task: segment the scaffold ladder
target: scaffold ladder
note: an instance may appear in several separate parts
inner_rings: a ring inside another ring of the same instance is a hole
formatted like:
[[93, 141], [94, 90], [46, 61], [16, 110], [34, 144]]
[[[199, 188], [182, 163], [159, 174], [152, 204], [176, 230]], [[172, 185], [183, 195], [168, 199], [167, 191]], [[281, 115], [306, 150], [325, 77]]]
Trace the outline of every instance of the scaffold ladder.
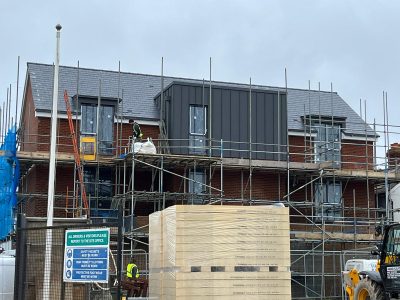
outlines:
[[64, 98], [66, 106], [67, 113], [70, 130], [71, 134], [72, 142], [74, 150], [74, 154], [76, 166], [76, 169], [78, 173], [78, 175], [80, 187], [82, 199], [83, 204], [88, 216], [89, 216], [89, 210], [86, 193], [83, 177], [83, 169], [77, 144], [77, 139], [76, 135], [72, 118], [71, 105], [70, 107], [69, 97], [67, 92], [65, 89], [64, 94]]

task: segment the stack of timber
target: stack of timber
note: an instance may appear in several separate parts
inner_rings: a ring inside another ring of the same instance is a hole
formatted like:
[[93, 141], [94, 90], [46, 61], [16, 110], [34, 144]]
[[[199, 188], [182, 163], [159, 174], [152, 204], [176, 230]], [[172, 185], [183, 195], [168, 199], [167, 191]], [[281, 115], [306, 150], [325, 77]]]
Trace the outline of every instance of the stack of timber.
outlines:
[[150, 280], [149, 284], [150, 296], [156, 299], [185, 299], [189, 300], [206, 299], [271, 299], [276, 300], [291, 299], [290, 248], [289, 217], [288, 208], [271, 206], [193, 206], [178, 205], [170, 207], [162, 211], [151, 214], [149, 219], [150, 247], [149, 265], [150, 269]]

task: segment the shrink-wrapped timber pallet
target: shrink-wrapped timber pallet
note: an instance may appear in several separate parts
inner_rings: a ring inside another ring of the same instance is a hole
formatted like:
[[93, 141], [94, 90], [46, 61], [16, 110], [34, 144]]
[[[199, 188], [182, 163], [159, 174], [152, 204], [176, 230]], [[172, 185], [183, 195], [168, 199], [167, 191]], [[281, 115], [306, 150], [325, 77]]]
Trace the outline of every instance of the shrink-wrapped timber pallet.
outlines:
[[172, 299], [267, 299], [291, 299], [290, 252], [290, 236], [288, 208], [271, 206], [215, 206], [211, 205], [197, 206], [191, 206], [180, 205], [170, 207], [160, 212], [153, 213], [149, 218], [150, 248], [149, 266], [150, 270], [150, 281], [149, 285], [150, 297], [167, 300]]

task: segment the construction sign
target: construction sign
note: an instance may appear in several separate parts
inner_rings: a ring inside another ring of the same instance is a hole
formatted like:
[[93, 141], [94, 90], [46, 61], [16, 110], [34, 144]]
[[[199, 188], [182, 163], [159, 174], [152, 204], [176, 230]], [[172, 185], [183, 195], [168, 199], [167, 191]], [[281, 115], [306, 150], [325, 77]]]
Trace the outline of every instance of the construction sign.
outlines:
[[101, 228], [99, 229], [88, 229], [66, 230], [65, 235], [65, 244], [64, 263], [63, 278], [64, 282], [108, 282], [109, 272], [109, 254], [110, 228]]

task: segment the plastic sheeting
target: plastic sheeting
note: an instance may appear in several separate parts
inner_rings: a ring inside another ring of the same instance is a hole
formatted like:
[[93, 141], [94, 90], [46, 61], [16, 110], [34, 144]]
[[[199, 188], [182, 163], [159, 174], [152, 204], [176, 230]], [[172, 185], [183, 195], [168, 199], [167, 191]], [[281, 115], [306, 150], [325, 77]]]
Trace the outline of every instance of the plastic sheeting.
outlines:
[[13, 128], [9, 129], [6, 135], [4, 143], [1, 145], [0, 150], [4, 152], [0, 156], [0, 230], [0, 239], [6, 238], [10, 233], [14, 231], [14, 209], [17, 204], [17, 197], [16, 192], [19, 180], [20, 174], [19, 164], [16, 155], [17, 148], [16, 143], [16, 127], [14, 126]]

